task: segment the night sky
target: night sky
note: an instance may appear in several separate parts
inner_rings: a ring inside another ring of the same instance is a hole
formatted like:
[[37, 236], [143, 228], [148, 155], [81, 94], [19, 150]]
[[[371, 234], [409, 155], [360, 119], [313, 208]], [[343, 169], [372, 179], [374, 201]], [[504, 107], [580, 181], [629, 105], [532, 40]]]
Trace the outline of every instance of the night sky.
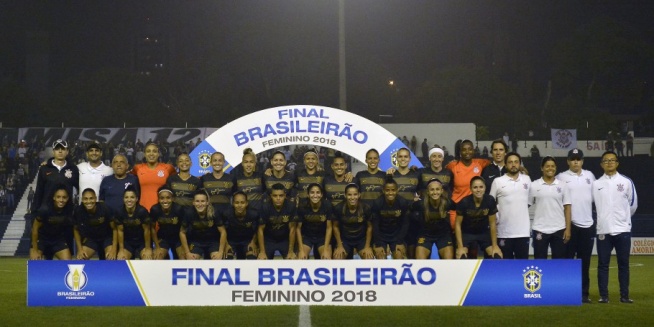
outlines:
[[[275, 96], [269, 100], [244, 104], [252, 111], [271, 105], [284, 105], [303, 100], [317, 102], [312, 104], [338, 107], [338, 1], [60, 1], [6, 0], [0, 3], [0, 81], [26, 83], [26, 33], [30, 31], [47, 32], [49, 40], [49, 91], [77, 76], [109, 68], [134, 70], [134, 41], [144, 30], [147, 17], [169, 36], [171, 65], [206, 67], [215, 63], [223, 82], [239, 92], [258, 81], [262, 71], [273, 80], [302, 79], [305, 84], [321, 83], [304, 91], [312, 94], [289, 97]], [[552, 52], [556, 44], [577, 29], [603, 16], [619, 22], [651, 44], [654, 40], [654, 2], [648, 1], [414, 1], [358, 0], [346, 2], [346, 36], [348, 109], [368, 117], [376, 116], [386, 99], [380, 100], [389, 79], [394, 80], [399, 91], [405, 94], [419, 87], [437, 71], [446, 67], [472, 64], [510, 67], [519, 62], [528, 68], [536, 89], [543, 89], [551, 75]], [[284, 73], [274, 72], [275, 67]]]

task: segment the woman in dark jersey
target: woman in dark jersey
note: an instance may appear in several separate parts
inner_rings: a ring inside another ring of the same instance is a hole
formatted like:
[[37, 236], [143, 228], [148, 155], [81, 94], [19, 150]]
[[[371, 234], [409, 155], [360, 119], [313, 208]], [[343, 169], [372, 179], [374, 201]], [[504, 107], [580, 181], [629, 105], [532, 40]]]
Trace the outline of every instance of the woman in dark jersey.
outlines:
[[455, 227], [455, 232], [457, 244], [456, 254], [456, 258], [467, 258], [467, 254], [470, 246], [478, 244], [480, 249], [484, 250], [487, 258], [502, 258], [502, 253], [497, 243], [496, 222], [497, 205], [495, 200], [492, 196], [485, 193], [486, 184], [483, 178], [478, 176], [471, 178], [470, 187], [472, 194], [463, 198], [456, 206], [457, 217]]
[[130, 260], [133, 256], [138, 255], [140, 259], [147, 260], [152, 259], [151, 230], [150, 217], [148, 211], [138, 203], [139, 198], [134, 187], [130, 185], [125, 190], [123, 198], [124, 202], [124, 206], [116, 215], [116, 223], [117, 225], [119, 250], [117, 259], [122, 260]]
[[225, 228], [219, 223], [220, 219], [215, 213], [214, 208], [211, 204], [207, 193], [204, 189], [200, 189], [195, 192], [194, 196], [193, 207], [185, 208], [185, 218], [180, 229], [180, 240], [187, 260], [197, 260], [205, 257], [209, 257], [214, 260], [218, 260], [223, 259], [226, 245], [227, 237]]
[[200, 178], [201, 186], [210, 196], [210, 202], [218, 212], [228, 209], [230, 205], [230, 199], [235, 188], [235, 181], [234, 176], [224, 171], [225, 158], [223, 154], [219, 152], [216, 152], [211, 155], [211, 163], [213, 171], [204, 175]]
[[427, 183], [427, 192], [425, 198], [413, 204], [413, 217], [414, 223], [418, 226], [417, 235], [416, 259], [428, 259], [431, 253], [432, 247], [435, 244], [438, 250], [440, 258], [449, 259], [453, 259], [454, 255], [452, 236], [452, 231], [449, 219], [449, 210], [455, 209], [451, 201], [444, 190], [442, 182], [436, 178]]
[[65, 231], [72, 229], [73, 215], [73, 205], [69, 194], [65, 185], [61, 184], [54, 187], [54, 190], [46, 204], [39, 208], [32, 227], [30, 257], [31, 260], [39, 260], [44, 259], [51, 260], [55, 257], [60, 260], [70, 260], [72, 256], [66, 240]]
[[191, 206], [192, 204], [194, 192], [200, 187], [200, 179], [190, 174], [190, 169], [192, 162], [190, 157], [187, 153], [183, 153], [177, 156], [176, 164], [178, 170], [178, 174], [170, 176], [167, 180], [166, 185], [174, 193], [174, 202], [183, 206]]
[[153, 226], [156, 224], [159, 230], [152, 229], [154, 248], [153, 259], [164, 259], [169, 256], [169, 251], [172, 251], [173, 259], [184, 259], [184, 254], [179, 237], [179, 232], [183, 216], [183, 207], [175, 201], [176, 198], [173, 193], [173, 190], [166, 186], [161, 186], [158, 191], [158, 203], [153, 206], [150, 210], [150, 216]]
[[310, 251], [313, 250], [314, 258], [319, 259], [331, 259], [332, 255], [331, 243], [332, 237], [332, 225], [333, 215], [331, 203], [324, 198], [324, 194], [322, 186], [316, 183], [312, 183], [307, 187], [308, 201], [301, 205], [298, 211], [299, 221], [297, 227], [298, 259], [307, 259]]
[[99, 259], [115, 260], [117, 256], [118, 246], [116, 226], [113, 216], [109, 208], [102, 202], [97, 202], [97, 196], [95, 192], [92, 188], [87, 188], [82, 193], [82, 205], [75, 208], [74, 215], [74, 235], [77, 247], [77, 254], [76, 258], [79, 260], [88, 260], [97, 252], [99, 256], [104, 255]]
[[353, 259], [355, 248], [362, 259], [373, 259], [374, 255], [371, 247], [372, 243], [372, 233], [371, 208], [366, 204], [359, 201], [360, 193], [357, 184], [350, 184], [345, 187], [346, 199], [334, 208], [334, 214], [333, 231], [336, 244], [333, 256], [334, 259]]

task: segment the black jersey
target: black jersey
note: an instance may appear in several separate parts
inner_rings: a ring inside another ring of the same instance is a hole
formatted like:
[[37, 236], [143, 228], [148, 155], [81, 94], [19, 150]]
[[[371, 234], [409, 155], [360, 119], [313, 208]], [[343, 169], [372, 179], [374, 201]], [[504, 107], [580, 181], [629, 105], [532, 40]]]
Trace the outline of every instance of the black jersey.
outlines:
[[124, 206], [120, 212], [116, 215], [116, 225], [123, 225], [123, 238], [125, 243], [129, 242], [130, 243], [144, 242], [144, 227], [141, 225], [149, 225], [151, 221], [147, 210], [138, 203], [134, 211], [130, 216]]
[[215, 178], [212, 173], [207, 173], [200, 178], [201, 186], [209, 193], [210, 201], [219, 211], [226, 210], [230, 204], [230, 199], [234, 191], [236, 183], [234, 176], [225, 172], [220, 179]]
[[452, 231], [449, 210], [455, 210], [454, 203], [448, 199], [445, 208], [445, 212], [441, 214], [438, 209], [429, 204], [429, 214], [425, 215], [424, 201], [428, 201], [428, 199], [424, 199], [419, 201], [414, 202], [412, 206], [412, 221], [418, 225], [418, 237], [438, 237], [444, 234], [450, 234]]
[[399, 243], [403, 242], [409, 226], [410, 212], [411, 203], [400, 197], [396, 197], [395, 201], [391, 204], [388, 203], [384, 197], [375, 200], [372, 210], [373, 214], [372, 218], [373, 226], [373, 236], [375, 240], [394, 240]]
[[433, 171], [431, 167], [425, 167], [418, 170], [420, 175], [420, 179], [418, 189], [419, 192], [423, 192], [423, 196], [426, 196], [427, 183], [432, 179], [435, 178], [442, 182], [444, 190], [451, 195], [451, 191], [453, 187], [453, 182], [454, 180], [452, 172], [444, 167], [438, 172]]
[[200, 187], [201, 183], [199, 177], [191, 176], [185, 180], [182, 179], [179, 174], [174, 174], [176, 175], [169, 176], [165, 185], [170, 188], [173, 192], [175, 196], [174, 198], [174, 202], [180, 205], [185, 206], [192, 206], [193, 196], [194, 192]]
[[240, 174], [236, 175], [236, 191], [241, 191], [247, 195], [248, 205], [251, 209], [259, 210], [263, 202], [265, 187], [264, 180], [262, 174], [258, 172], [254, 172], [251, 176], [245, 176], [244, 174]]
[[67, 160], [65, 165], [60, 169], [53, 164], [54, 157], [47, 161], [46, 165], [41, 166], [37, 174], [37, 182], [34, 194], [33, 204], [38, 208], [46, 204], [51, 200], [50, 196], [54, 193], [55, 187], [60, 184], [65, 185], [69, 196], [72, 198], [73, 194], [73, 188], [78, 189], [79, 187], [79, 172], [78, 167], [69, 160]]
[[311, 204], [306, 201], [298, 210], [298, 216], [299, 220], [302, 224], [301, 231], [302, 235], [319, 238], [321, 237], [325, 237], [326, 233], [327, 221], [333, 220], [333, 208], [329, 201], [323, 199], [320, 204], [320, 207], [315, 211], [311, 206]]
[[[324, 181], [325, 198], [331, 202], [332, 206], [335, 206], [345, 200], [345, 188], [349, 183], [344, 180], [340, 182], [336, 180], [335, 176], [329, 175], [325, 175], [323, 183]], [[356, 183], [356, 180], [351, 182]]]
[[265, 185], [268, 195], [273, 185], [279, 183], [283, 185], [286, 191], [287, 197], [290, 198], [295, 196], [294, 192], [295, 182], [295, 175], [293, 172], [285, 171], [284, 175], [280, 178], [275, 177], [274, 174], [270, 176], [264, 176]]
[[221, 213], [221, 223], [225, 226], [227, 233], [227, 239], [229, 243], [234, 242], [238, 243], [245, 242], [251, 242], [258, 228], [259, 216], [258, 212], [248, 208], [244, 216], [237, 216], [233, 208], [229, 208]]
[[489, 231], [489, 216], [497, 213], [497, 207], [495, 199], [491, 195], [485, 194], [484, 195], [478, 208], [474, 202], [474, 196], [472, 195], [467, 196], [460, 201], [456, 206], [457, 215], [463, 217], [461, 228], [463, 233], [478, 234]]
[[268, 239], [276, 242], [288, 240], [290, 229], [290, 223], [298, 222], [298, 219], [295, 204], [287, 199], [284, 202], [281, 209], [277, 210], [271, 202], [265, 202], [260, 213], [259, 225], [265, 225], [264, 234], [265, 239]]
[[420, 174], [416, 171], [410, 169], [406, 174], [402, 175], [399, 171], [395, 171], [393, 175], [393, 179], [397, 182], [398, 186], [398, 195], [411, 202], [413, 202], [416, 194], [419, 181]]
[[366, 238], [368, 223], [371, 222], [371, 207], [364, 203], [360, 202], [358, 208], [353, 212], [350, 211], [345, 201], [333, 208], [334, 216], [334, 221], [338, 222], [341, 240], [345, 242], [358, 242], [358, 241]]
[[306, 170], [307, 169], [295, 170], [295, 181], [296, 197], [299, 199], [305, 199], [308, 197], [307, 192], [308, 184], [316, 183], [322, 186], [324, 185], [325, 171], [317, 171], [313, 174], [309, 175]]
[[172, 203], [169, 213], [164, 212], [160, 204], [155, 204], [150, 211], [150, 216], [152, 223], [158, 223], [159, 228], [157, 234], [158, 239], [173, 240], [179, 240], [179, 232], [184, 215], [183, 206], [176, 203]]
[[485, 179], [486, 189], [485, 193], [489, 195], [492, 183], [497, 177], [503, 176], [506, 172], [506, 165], [501, 168], [492, 161], [488, 166], [483, 169], [481, 175]]
[[113, 230], [111, 227], [111, 223], [115, 220], [111, 211], [104, 202], [97, 202], [95, 212], [90, 214], [82, 204], [74, 209], [74, 223], [83, 238], [96, 239], [102, 239], [110, 237], [113, 237]]
[[356, 177], [355, 177], [359, 186], [360, 192], [360, 201], [365, 203], [372, 207], [374, 201], [382, 196], [382, 192], [386, 177], [386, 173], [382, 171], [379, 171], [372, 175], [368, 170], [357, 172]]
[[39, 236], [39, 240], [54, 240], [63, 238], [66, 232], [71, 230], [73, 223], [73, 213], [72, 206], [59, 211], [56, 210], [47, 205], [43, 205], [37, 212], [36, 220], [40, 222], [41, 226], [38, 232]]
[[202, 217], [201, 218], [194, 207], [184, 207], [184, 218], [182, 222], [182, 226], [187, 232], [187, 243], [196, 242], [204, 243], [213, 242], [220, 242], [220, 234], [218, 230], [218, 226], [223, 226], [219, 216], [215, 214], [214, 218]]

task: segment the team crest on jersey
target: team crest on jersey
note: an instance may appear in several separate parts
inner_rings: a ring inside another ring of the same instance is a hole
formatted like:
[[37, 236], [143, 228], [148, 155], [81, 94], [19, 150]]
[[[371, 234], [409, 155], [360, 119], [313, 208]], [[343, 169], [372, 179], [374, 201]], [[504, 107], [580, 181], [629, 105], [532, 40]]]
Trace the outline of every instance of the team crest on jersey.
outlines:
[[165, 175], [164, 171], [163, 170], [159, 170], [157, 173], [157, 176], [160, 177], [164, 177]]
[[523, 187], [526, 191], [528, 188], [528, 184], [527, 183], [523, 183]]
[[591, 183], [590, 179], [588, 178], [586, 178], [586, 183], [590, 185]]
[[200, 167], [204, 169], [208, 169], [210, 167], [211, 157], [211, 153], [205, 149], [198, 154], [198, 160]]
[[282, 222], [286, 223], [289, 222], [289, 216], [285, 215], [283, 216], [282, 217]]
[[541, 234], [540, 232], [536, 234], [536, 240], [542, 240], [542, 232]]
[[417, 243], [419, 244], [423, 244], [425, 243], [425, 239], [424, 237], [420, 237], [419, 239], [418, 237]]
[[72, 170], [68, 169], [66, 170], [65, 171], [64, 175], [66, 178], [70, 178], [69, 179], [73, 177]]
[[475, 174], [479, 174], [480, 172], [480, 171], [479, 167], [474, 167], [473, 171]]
[[505, 245], [505, 241], [504, 239], [500, 239], [499, 241], [499, 245], [500, 247], [504, 247]]
[[524, 288], [532, 294], [536, 292], [541, 288], [542, 280], [542, 270], [532, 265], [533, 266], [528, 266], [524, 269], [522, 274], [523, 278]]
[[598, 234], [598, 240], [602, 240], [601, 241], [605, 240], [605, 236], [604, 234], [600, 234], [599, 236]]
[[622, 184], [618, 184], [617, 187], [618, 192], [623, 192], [624, 190], [624, 185]]
[[557, 187], [556, 190], [557, 188], [557, 193], [561, 193], [562, 192], [561, 187]]

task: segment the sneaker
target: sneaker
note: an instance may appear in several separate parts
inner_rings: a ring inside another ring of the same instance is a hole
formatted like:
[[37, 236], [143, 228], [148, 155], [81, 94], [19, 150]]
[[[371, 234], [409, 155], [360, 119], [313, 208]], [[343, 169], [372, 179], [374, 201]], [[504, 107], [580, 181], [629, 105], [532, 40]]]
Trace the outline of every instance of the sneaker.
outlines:
[[592, 303], [591, 299], [587, 297], [582, 297], [582, 303], [584, 303], [588, 304]]
[[609, 303], [609, 298], [607, 297], [600, 297], [600, 300], [599, 298], [598, 303], [602, 303], [604, 304]]
[[632, 304], [634, 301], [631, 299], [627, 297], [622, 297], [624, 298], [620, 298], [620, 302], [623, 303]]

